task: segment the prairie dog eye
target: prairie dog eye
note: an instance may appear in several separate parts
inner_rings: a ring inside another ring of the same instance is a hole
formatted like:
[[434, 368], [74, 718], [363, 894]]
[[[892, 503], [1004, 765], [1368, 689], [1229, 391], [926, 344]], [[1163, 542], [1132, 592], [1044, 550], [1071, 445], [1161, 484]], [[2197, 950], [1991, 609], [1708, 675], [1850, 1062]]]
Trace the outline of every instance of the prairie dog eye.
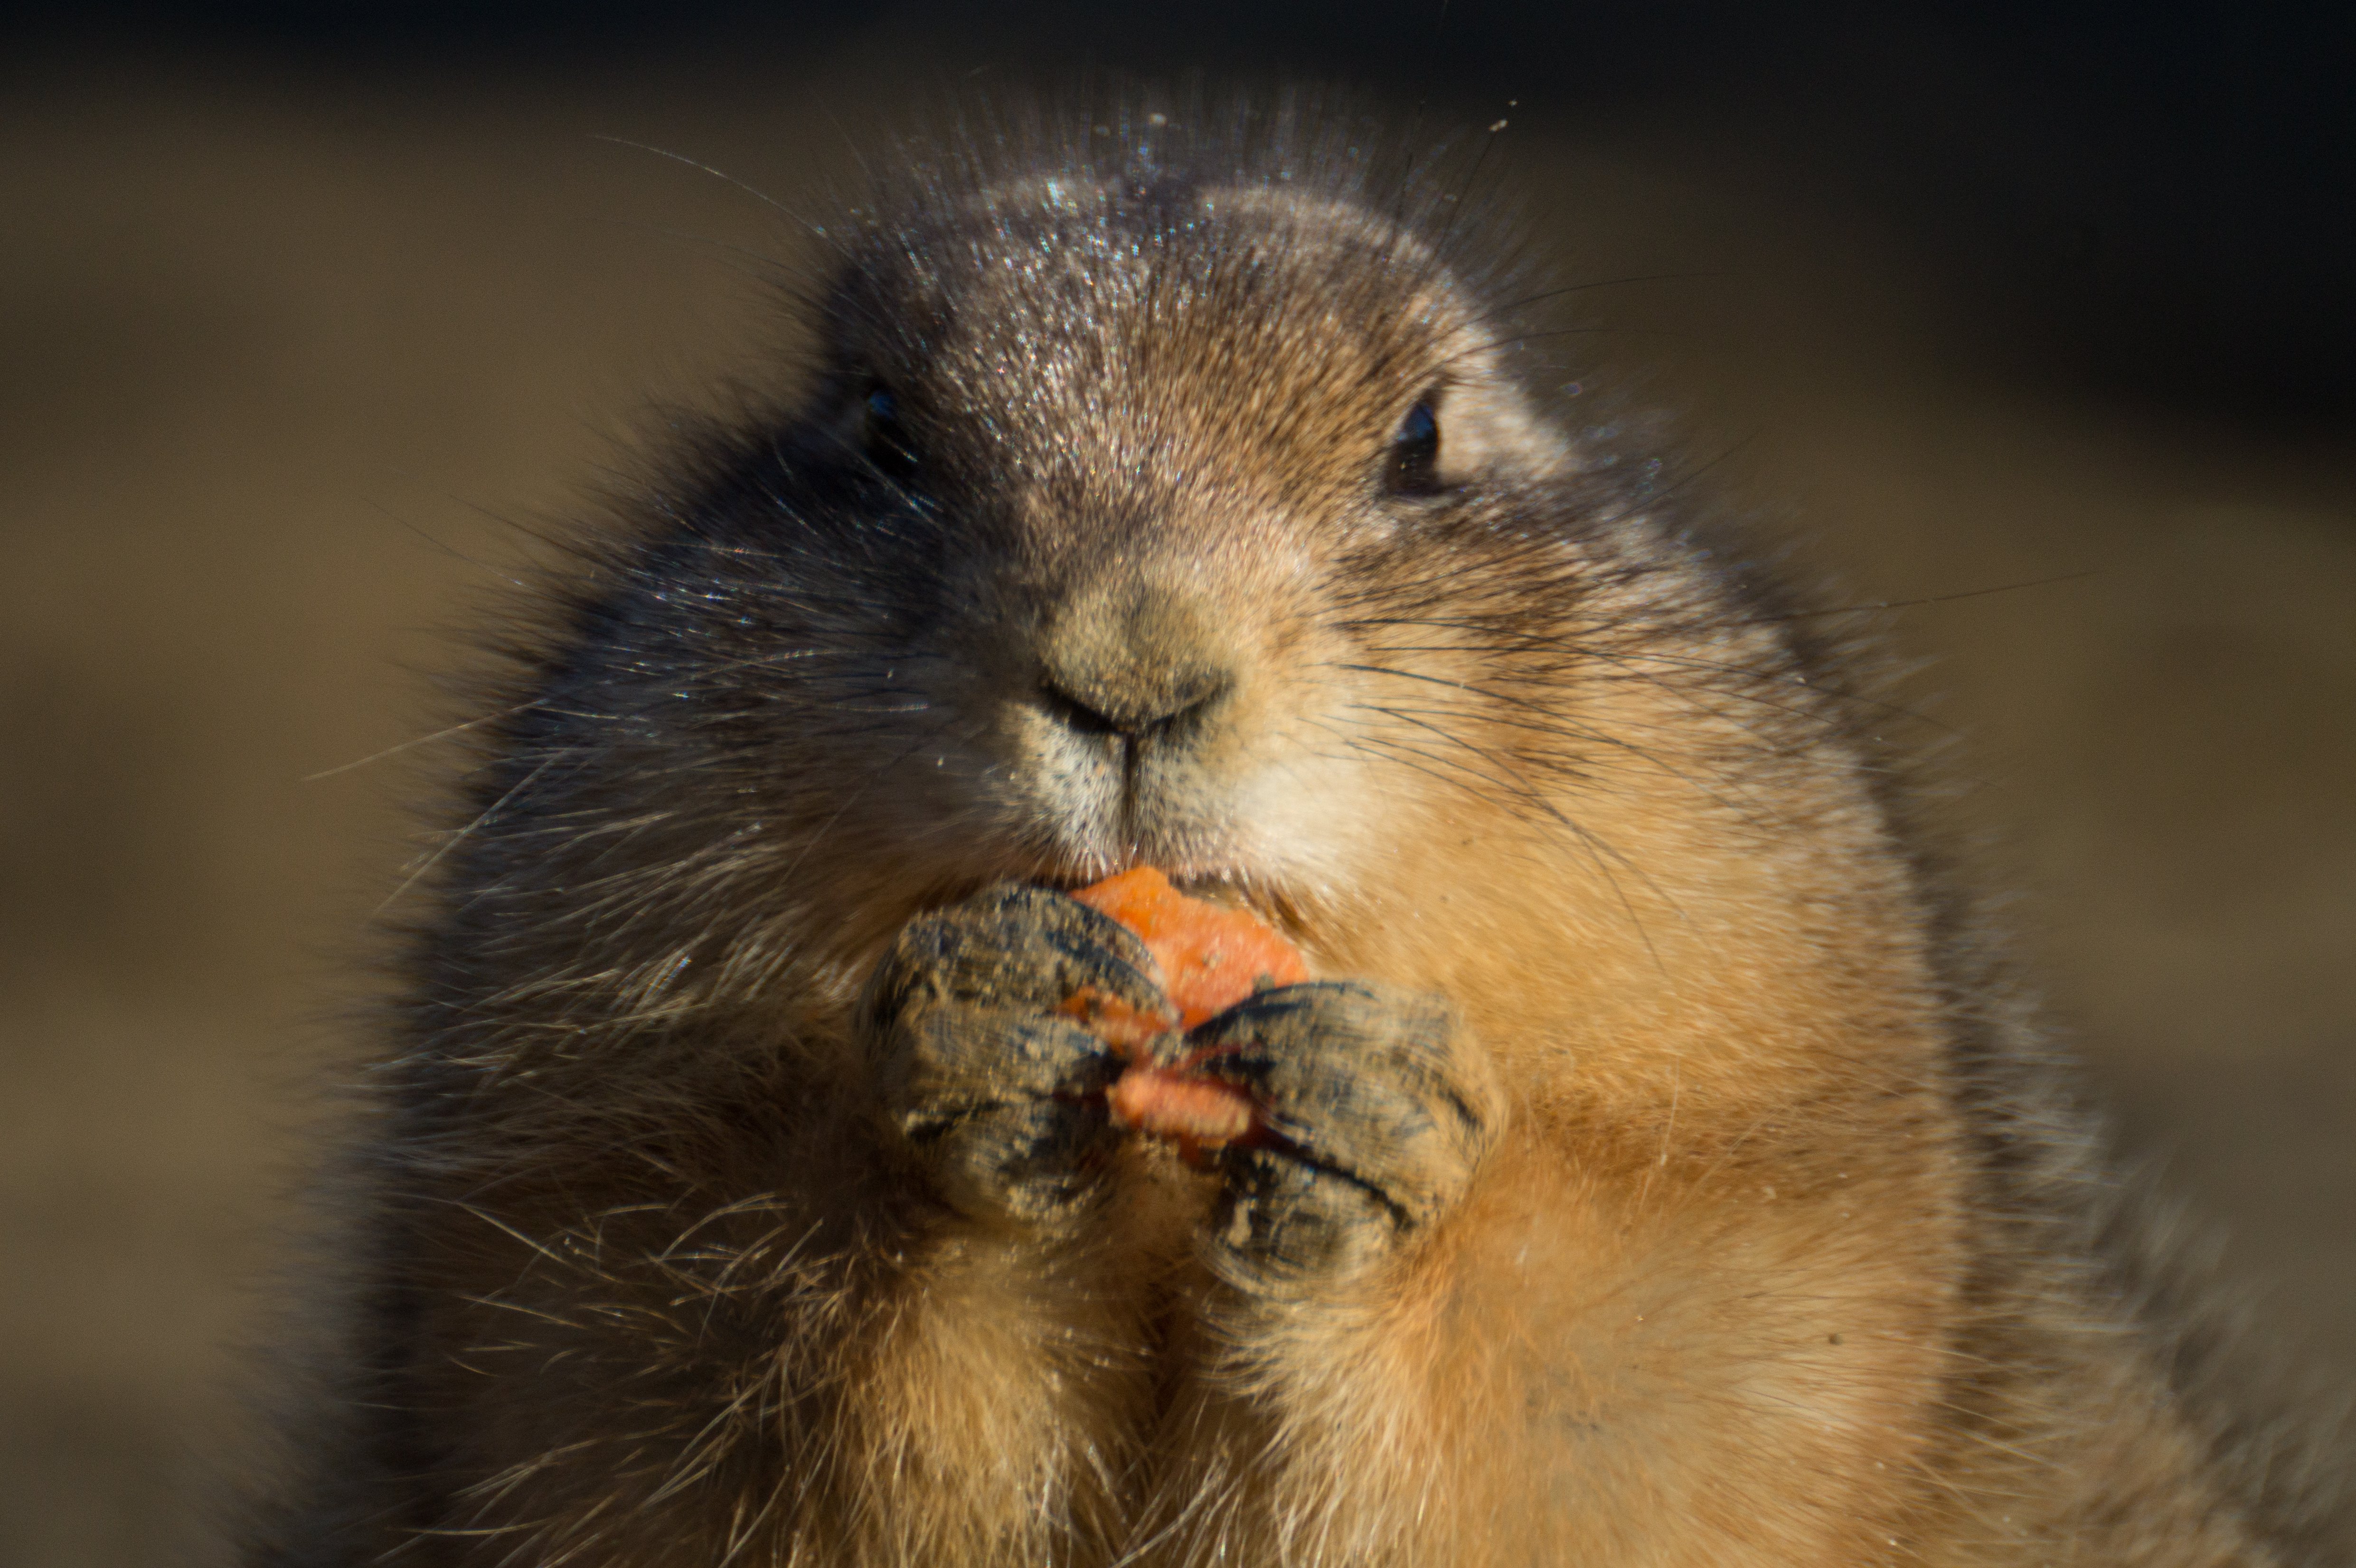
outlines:
[[1437, 412], [1438, 395], [1436, 390], [1422, 397], [1403, 418], [1393, 437], [1386, 464], [1385, 488], [1394, 495], [1418, 496], [1436, 495], [1443, 489], [1439, 472], [1440, 433]]
[[915, 473], [917, 464], [916, 450], [901, 421], [900, 403], [897, 394], [888, 386], [879, 384], [871, 388], [863, 400], [860, 414], [861, 443], [864, 454], [879, 472], [894, 480], [905, 480]]

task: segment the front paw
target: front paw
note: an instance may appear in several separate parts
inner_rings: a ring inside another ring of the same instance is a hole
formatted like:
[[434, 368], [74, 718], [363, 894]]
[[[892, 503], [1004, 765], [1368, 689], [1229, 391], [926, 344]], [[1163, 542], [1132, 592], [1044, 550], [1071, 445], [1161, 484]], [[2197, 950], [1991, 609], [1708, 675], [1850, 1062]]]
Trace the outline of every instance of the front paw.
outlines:
[[1083, 1207], [1118, 1134], [1108, 1120], [1104, 1094], [1125, 1063], [1074, 1010], [1099, 1017], [1108, 1010], [1159, 1021], [1174, 1016], [1151, 976], [1153, 962], [1141, 941], [1117, 923], [1065, 895], [1040, 888], [1004, 883], [954, 907], [918, 917], [903, 929], [872, 981], [862, 1012], [864, 1029], [881, 1067], [881, 1116], [886, 1139], [922, 1169], [938, 1196], [962, 1213], [1050, 1227]]
[[1184, 1044], [1194, 1072], [1244, 1090], [1259, 1108], [1260, 1131], [1219, 1155], [1227, 1189], [1210, 1232], [1216, 1267], [1248, 1288], [1268, 1288], [1356, 1274], [1394, 1251], [1401, 1237], [1438, 1221], [1462, 1197], [1501, 1124], [1501, 1100], [1487, 1058], [1470, 1041], [1444, 998], [1366, 982], [1313, 982], [1265, 992], [1190, 1032]]

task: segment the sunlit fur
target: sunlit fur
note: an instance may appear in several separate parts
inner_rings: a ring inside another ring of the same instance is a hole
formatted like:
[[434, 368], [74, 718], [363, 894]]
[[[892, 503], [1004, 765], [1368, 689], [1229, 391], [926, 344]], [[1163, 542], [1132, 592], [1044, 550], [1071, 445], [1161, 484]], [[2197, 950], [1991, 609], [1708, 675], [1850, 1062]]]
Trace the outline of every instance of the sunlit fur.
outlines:
[[[352, 1176], [346, 1365], [300, 1446], [316, 1463], [256, 1561], [492, 1564], [1464, 1564], [2265, 1563], [2308, 1561], [2324, 1528], [2256, 1435], [2187, 1403], [2188, 1363], [2115, 1246], [2112, 1186], [1986, 944], [1901, 838], [1888, 764], [1857, 732], [1872, 702], [1794, 610], [1685, 530], [1676, 488], [1565, 425], [1528, 387], [1512, 287], [1478, 262], [1461, 180], [1390, 174], [1367, 127], [1295, 105], [1261, 115], [1110, 113], [973, 133], [913, 162], [813, 240], [823, 364], [763, 411], [691, 440], [545, 595], [446, 836], [411, 897], [426, 901]], [[1141, 1153], [1079, 1233], [1054, 1238], [956, 1216], [886, 1152], [854, 1004], [886, 941], [910, 917], [1007, 877], [1068, 887], [1142, 861], [1280, 923], [1324, 976], [1366, 976], [1451, 997], [1507, 1092], [1505, 1134], [1462, 1204], [1364, 1275], [1276, 1296], [1217, 1279], [1197, 1259], [1205, 1185]], [[1042, 705], [1043, 671], [1142, 691], [1194, 663], [1229, 683], [1199, 734], [1122, 760]], [[1445, 488], [1430, 496], [1386, 490], [1392, 432], [1436, 393]]]

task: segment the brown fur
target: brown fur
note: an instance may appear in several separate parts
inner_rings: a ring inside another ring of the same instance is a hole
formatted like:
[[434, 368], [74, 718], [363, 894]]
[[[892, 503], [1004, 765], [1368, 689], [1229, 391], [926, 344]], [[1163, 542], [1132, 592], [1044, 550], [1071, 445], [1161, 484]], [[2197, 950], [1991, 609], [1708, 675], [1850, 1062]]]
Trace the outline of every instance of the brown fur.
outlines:
[[[1517, 379], [1516, 321], [1488, 300], [1445, 192], [1385, 187], [1342, 123], [1285, 114], [1228, 135], [1144, 122], [915, 175], [832, 230], [825, 368], [802, 407], [705, 438], [551, 610], [436, 872], [361, 1176], [365, 1226], [341, 1434], [263, 1558], [298, 1563], [1625, 1564], [2290, 1563], [2322, 1538], [2234, 1466], [2107, 1242], [2114, 1192], [2022, 1008], [1910, 851], [1839, 664], [1800, 645], [1797, 621], [1689, 535], [1639, 467], [1555, 425]], [[1068, 887], [1141, 861], [1277, 920], [1323, 976], [1365, 976], [1450, 1004], [1460, 1062], [1498, 1107], [1442, 1213], [1366, 1232], [1362, 1264], [1283, 1282], [1220, 1261], [1221, 1179], [1126, 1146], [1065, 1221], [964, 1200], [889, 1132], [908, 1091], [859, 1003], [908, 922], [1002, 880]], [[1183, 740], [1106, 741], [1055, 704], [1159, 714], [1199, 675], [1217, 703]], [[1444, 491], [1387, 493], [1393, 431], [1437, 388]]]

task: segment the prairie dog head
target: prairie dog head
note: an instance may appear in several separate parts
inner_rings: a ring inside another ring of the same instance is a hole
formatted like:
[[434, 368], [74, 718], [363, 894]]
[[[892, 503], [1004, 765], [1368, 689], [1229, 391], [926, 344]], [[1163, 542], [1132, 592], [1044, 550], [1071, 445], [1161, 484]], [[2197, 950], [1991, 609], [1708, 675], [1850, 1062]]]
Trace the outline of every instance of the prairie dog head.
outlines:
[[1087, 880], [1133, 863], [1248, 884], [1346, 878], [1398, 783], [1351, 752], [1366, 651], [1349, 633], [1376, 575], [1432, 564], [1430, 534], [1464, 511], [1474, 491], [1542, 484], [1566, 459], [1498, 370], [1492, 324], [1420, 242], [1360, 211], [1311, 194], [1171, 181], [1140, 188], [1053, 176], [981, 191], [922, 230], [870, 240], [833, 300], [830, 418], [877, 518], [925, 542], [906, 589], [926, 605], [905, 678], [925, 694], [930, 768], [876, 803], [908, 839], [1042, 878]]
[[660, 499], [652, 532], [618, 562], [619, 584], [581, 612], [584, 640], [550, 672], [551, 709], [602, 716], [600, 768], [566, 755], [530, 788], [629, 826], [629, 848], [581, 837], [585, 854], [636, 888], [634, 911], [711, 923], [783, 921], [849, 957], [917, 909], [1003, 877], [1073, 886], [1141, 862], [1260, 904], [1310, 940], [1457, 891], [1459, 923], [1569, 866], [1612, 921], [1629, 905], [1621, 816], [1680, 793], [1698, 744], [1680, 667], [1632, 665], [1633, 648], [1713, 602], [1629, 495], [1583, 464], [1512, 373], [1516, 328], [1459, 275], [1445, 232], [1419, 232], [1371, 201], [1285, 172], [1212, 176], [1076, 162], [947, 188], [842, 228], [819, 308], [824, 369], [800, 409], [710, 443], [701, 477]]

